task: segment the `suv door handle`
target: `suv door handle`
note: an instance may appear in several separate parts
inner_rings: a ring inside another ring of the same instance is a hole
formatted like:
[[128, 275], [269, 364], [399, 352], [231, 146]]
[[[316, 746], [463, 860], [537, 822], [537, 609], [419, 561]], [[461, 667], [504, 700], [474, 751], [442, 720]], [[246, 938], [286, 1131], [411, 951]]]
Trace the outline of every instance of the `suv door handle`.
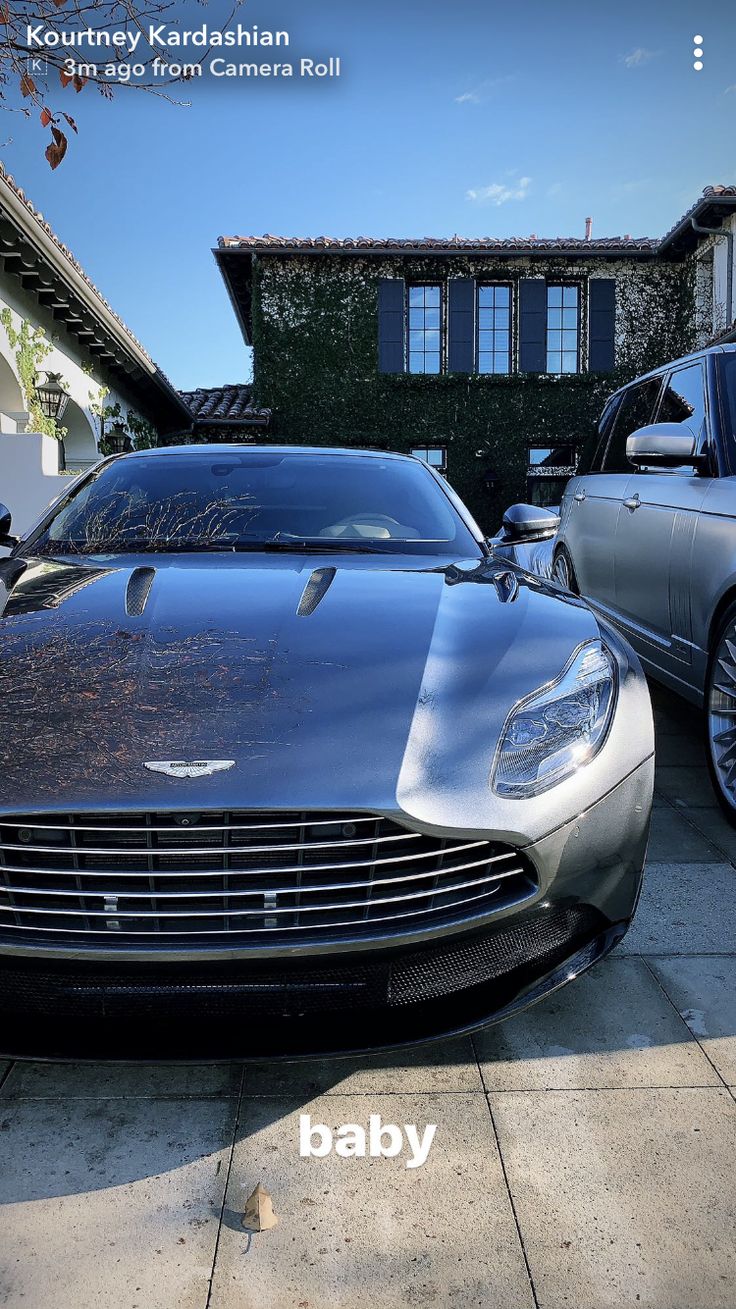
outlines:
[[641, 506], [641, 501], [637, 492], [632, 498], [623, 501], [624, 507], [633, 512]]
[[584, 488], [583, 490], [576, 493], [575, 492], [574, 499], [576, 502], [581, 503], [586, 499], [586, 492]]

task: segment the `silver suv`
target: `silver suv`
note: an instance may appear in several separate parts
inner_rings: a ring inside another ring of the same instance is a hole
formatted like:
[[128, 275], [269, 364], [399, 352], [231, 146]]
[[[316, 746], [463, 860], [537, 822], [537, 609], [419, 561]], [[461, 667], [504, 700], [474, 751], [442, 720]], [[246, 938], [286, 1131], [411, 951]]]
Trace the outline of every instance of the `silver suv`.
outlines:
[[553, 573], [557, 580], [582, 596], [616, 624], [634, 646], [649, 674], [704, 708], [708, 759], [716, 792], [730, 820], [736, 825], [736, 346], [720, 346], [683, 358], [632, 382], [612, 396], [605, 409], [595, 438], [584, 452], [576, 476], [567, 484], [560, 510], [561, 526], [554, 546]]

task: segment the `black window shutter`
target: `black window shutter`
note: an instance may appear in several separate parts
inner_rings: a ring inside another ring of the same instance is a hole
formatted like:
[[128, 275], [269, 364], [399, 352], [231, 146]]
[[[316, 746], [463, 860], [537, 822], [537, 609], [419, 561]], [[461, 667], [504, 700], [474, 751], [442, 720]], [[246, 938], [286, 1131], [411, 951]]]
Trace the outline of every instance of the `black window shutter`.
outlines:
[[616, 291], [614, 278], [589, 280], [589, 357], [588, 366], [590, 372], [611, 372], [615, 366], [615, 335]]
[[448, 282], [448, 371], [458, 373], [472, 373], [475, 368], [475, 282], [471, 279], [451, 278]]
[[546, 309], [547, 291], [545, 279], [522, 279], [519, 285], [519, 366], [521, 372], [540, 373], [546, 371]]
[[380, 278], [379, 282], [378, 329], [379, 353], [379, 373], [403, 373], [405, 369], [405, 279]]

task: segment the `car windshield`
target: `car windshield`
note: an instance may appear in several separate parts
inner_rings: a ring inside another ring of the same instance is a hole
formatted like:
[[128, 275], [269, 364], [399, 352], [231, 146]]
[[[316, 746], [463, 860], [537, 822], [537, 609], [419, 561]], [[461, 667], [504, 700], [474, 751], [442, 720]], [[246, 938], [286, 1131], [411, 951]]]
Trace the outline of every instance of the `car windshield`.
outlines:
[[35, 553], [73, 553], [96, 554], [139, 550], [336, 549], [431, 554], [477, 553], [477, 543], [431, 473], [421, 463], [367, 455], [215, 450], [127, 456], [101, 466], [62, 506], [44, 530], [28, 543]]

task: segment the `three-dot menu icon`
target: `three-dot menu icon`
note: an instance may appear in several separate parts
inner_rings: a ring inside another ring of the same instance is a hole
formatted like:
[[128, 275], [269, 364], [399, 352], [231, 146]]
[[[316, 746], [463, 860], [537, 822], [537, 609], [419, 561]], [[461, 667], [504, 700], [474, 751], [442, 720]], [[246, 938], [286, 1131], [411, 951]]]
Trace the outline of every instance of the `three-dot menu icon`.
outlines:
[[693, 54], [694, 60], [693, 67], [696, 72], [702, 71], [704, 66], [703, 61], [704, 52], [702, 35], [695, 35], [693, 38]]

